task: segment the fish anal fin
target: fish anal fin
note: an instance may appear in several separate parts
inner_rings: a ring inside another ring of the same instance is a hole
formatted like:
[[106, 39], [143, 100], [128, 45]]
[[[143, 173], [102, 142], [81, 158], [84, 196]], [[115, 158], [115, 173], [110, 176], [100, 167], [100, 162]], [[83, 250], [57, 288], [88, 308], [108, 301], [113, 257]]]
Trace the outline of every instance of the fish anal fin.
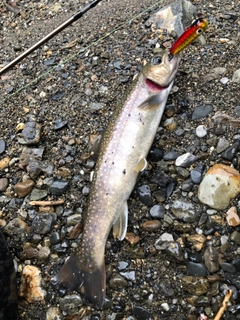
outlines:
[[160, 96], [157, 94], [153, 94], [155, 95], [152, 95], [148, 98], [142, 103], [140, 105], [138, 108], [143, 109], [150, 109], [154, 108], [152, 109], [158, 108], [159, 104], [160, 106], [161, 101]]
[[122, 240], [125, 238], [127, 230], [128, 220], [128, 210], [127, 201], [125, 201], [122, 206], [120, 210], [120, 214], [117, 220], [114, 222], [113, 227], [113, 234], [114, 238], [116, 238], [120, 240]]
[[81, 271], [79, 269], [77, 265], [77, 260], [75, 252], [73, 252], [70, 257], [66, 260], [64, 264], [61, 268], [59, 272], [51, 281], [54, 287], [58, 287], [60, 291], [72, 291], [74, 290], [79, 291], [83, 283], [83, 275]]
[[148, 163], [147, 162], [146, 158], [144, 157], [140, 159], [134, 169], [136, 172], [141, 172], [146, 168]]
[[91, 270], [84, 266], [84, 270], [80, 270], [78, 266], [76, 253], [74, 251], [68, 259], [67, 259], [57, 275], [51, 280], [53, 286], [58, 288], [61, 294], [64, 294], [69, 291], [77, 291], [82, 294], [83, 299], [86, 304], [90, 304], [99, 309], [102, 307], [105, 301], [106, 289], [106, 278], [105, 265], [104, 258], [100, 266], [95, 266]]

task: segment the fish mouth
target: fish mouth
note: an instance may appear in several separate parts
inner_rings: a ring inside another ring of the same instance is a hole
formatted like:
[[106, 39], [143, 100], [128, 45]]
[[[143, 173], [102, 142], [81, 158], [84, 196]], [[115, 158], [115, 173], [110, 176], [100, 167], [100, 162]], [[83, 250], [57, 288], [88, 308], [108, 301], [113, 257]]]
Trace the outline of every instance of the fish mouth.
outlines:
[[152, 80], [147, 78], [145, 81], [146, 85], [151, 91], [158, 92], [165, 89], [169, 87], [170, 84], [169, 84], [165, 86], [161, 86], [157, 83]]

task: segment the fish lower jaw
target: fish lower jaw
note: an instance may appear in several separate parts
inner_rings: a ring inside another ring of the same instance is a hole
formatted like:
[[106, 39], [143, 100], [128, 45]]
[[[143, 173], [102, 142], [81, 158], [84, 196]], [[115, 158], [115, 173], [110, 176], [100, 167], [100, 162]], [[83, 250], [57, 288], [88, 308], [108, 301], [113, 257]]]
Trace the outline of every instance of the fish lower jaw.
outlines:
[[151, 91], [158, 92], [165, 89], [169, 87], [169, 83], [167, 86], [161, 86], [155, 82], [149, 79], [146, 79], [145, 81], [146, 85]]

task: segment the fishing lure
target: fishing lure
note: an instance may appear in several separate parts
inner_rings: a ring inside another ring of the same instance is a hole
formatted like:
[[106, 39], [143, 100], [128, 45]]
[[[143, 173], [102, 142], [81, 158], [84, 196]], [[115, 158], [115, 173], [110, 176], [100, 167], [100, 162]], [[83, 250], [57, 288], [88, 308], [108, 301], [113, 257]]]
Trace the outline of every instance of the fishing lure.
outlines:
[[193, 41], [201, 35], [208, 27], [208, 23], [206, 19], [202, 18], [199, 18], [196, 20], [188, 27], [186, 29], [183, 33], [172, 45], [170, 49], [170, 54], [177, 54], [190, 44]]

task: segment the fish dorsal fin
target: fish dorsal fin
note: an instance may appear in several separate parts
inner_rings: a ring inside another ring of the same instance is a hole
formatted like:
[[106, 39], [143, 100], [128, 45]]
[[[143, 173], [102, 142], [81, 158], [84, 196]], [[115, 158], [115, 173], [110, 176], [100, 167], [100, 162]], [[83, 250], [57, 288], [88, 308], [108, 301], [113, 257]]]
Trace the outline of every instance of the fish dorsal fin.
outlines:
[[147, 162], [146, 157], [145, 159], [144, 157], [140, 159], [137, 164], [135, 168], [133, 169], [137, 172], [141, 172], [146, 168], [148, 163]]
[[120, 240], [122, 240], [125, 238], [127, 230], [128, 218], [128, 210], [127, 201], [125, 201], [122, 206], [120, 210], [120, 214], [118, 218], [114, 223], [113, 226], [113, 234], [114, 238], [116, 238]]
[[143, 109], [151, 109], [158, 108], [159, 104], [160, 106], [161, 100], [159, 94], [155, 94], [148, 97], [143, 103], [142, 102], [138, 108]]

